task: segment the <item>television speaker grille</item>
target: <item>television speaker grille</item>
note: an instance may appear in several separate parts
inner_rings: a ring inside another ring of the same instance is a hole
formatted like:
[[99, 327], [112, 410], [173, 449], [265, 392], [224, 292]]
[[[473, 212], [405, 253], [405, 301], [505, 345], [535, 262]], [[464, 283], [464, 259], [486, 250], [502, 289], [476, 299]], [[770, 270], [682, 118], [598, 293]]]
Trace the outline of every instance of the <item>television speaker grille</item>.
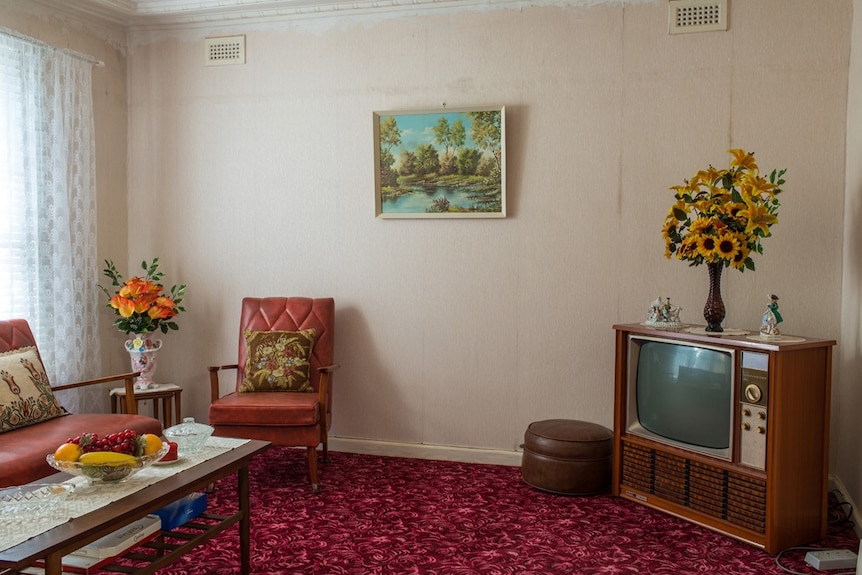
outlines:
[[686, 458], [658, 451], [642, 445], [623, 441], [621, 485], [649, 494], [760, 534], [766, 534], [766, 481]]

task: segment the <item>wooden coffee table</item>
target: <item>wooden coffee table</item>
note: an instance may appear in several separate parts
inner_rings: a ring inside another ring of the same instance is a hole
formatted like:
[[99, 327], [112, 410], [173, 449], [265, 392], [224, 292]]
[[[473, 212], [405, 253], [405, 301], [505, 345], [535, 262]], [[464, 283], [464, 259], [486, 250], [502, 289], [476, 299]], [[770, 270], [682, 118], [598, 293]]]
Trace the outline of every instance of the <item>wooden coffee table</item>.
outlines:
[[[134, 572], [141, 575], [154, 573], [197, 546], [209, 540], [232, 525], [239, 523], [241, 562], [241, 574], [250, 574], [249, 460], [269, 448], [270, 442], [251, 440], [241, 445], [157, 482], [98, 510], [76, 518], [6, 550], [0, 551], [0, 575], [12, 574], [40, 560], [44, 561], [46, 575], [62, 575], [61, 558], [73, 551], [185, 496], [202, 489], [232, 473], [238, 473], [238, 511], [232, 515], [220, 516], [207, 513], [200, 516], [204, 521], [189, 521], [203, 526], [184, 536], [185, 541], [179, 544], [157, 544], [160, 554], [145, 556], [148, 564]], [[41, 482], [61, 482], [69, 478], [64, 473], [47, 478]], [[143, 561], [141, 554], [134, 554], [134, 560]]]

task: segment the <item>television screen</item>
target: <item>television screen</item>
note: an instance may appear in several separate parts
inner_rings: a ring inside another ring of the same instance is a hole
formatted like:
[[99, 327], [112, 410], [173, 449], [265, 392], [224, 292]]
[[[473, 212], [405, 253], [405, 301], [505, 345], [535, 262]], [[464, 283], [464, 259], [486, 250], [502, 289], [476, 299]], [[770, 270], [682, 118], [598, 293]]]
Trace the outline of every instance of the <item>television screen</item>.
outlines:
[[731, 438], [731, 409], [734, 361], [731, 351], [662, 341], [642, 340], [638, 350], [635, 382], [637, 414], [638, 421], [644, 429], [656, 435], [687, 446], [724, 450], [729, 449]]

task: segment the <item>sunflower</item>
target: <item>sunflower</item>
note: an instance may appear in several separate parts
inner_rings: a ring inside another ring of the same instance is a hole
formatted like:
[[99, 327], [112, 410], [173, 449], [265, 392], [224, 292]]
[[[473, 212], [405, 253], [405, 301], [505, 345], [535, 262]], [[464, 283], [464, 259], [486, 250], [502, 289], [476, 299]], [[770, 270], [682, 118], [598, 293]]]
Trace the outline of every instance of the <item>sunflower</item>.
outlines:
[[743, 244], [736, 253], [731, 263], [732, 267], [741, 271], [744, 270], [746, 261], [749, 261], [749, 250], [747, 246]]
[[697, 217], [691, 224], [689, 231], [692, 234], [703, 234], [708, 228], [712, 226], [712, 219], [705, 217]]
[[732, 262], [735, 258], [740, 249], [738, 237], [732, 233], [724, 233], [717, 239], [715, 253], [723, 259]]
[[711, 259], [713, 256], [716, 249], [716, 237], [709, 235], [702, 235], [697, 238], [697, 253], [706, 259]]
[[682, 241], [676, 253], [678, 259], [685, 260], [692, 259], [698, 255], [698, 251], [697, 238], [688, 234]]

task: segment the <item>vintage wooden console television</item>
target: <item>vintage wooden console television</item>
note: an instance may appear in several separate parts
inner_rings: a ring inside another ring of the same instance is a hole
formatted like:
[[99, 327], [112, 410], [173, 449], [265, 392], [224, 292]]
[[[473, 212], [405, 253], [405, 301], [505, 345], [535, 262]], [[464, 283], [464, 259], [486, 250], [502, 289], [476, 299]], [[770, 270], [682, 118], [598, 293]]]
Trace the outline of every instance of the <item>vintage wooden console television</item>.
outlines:
[[[674, 515], [775, 553], [785, 548], [811, 542], [826, 536], [828, 476], [828, 450], [832, 348], [836, 341], [788, 336], [778, 341], [760, 341], [755, 334], [732, 335], [663, 330], [636, 324], [616, 326], [614, 457], [612, 493]], [[709, 366], [693, 365], [705, 357], [722, 365], [715, 374]]]

